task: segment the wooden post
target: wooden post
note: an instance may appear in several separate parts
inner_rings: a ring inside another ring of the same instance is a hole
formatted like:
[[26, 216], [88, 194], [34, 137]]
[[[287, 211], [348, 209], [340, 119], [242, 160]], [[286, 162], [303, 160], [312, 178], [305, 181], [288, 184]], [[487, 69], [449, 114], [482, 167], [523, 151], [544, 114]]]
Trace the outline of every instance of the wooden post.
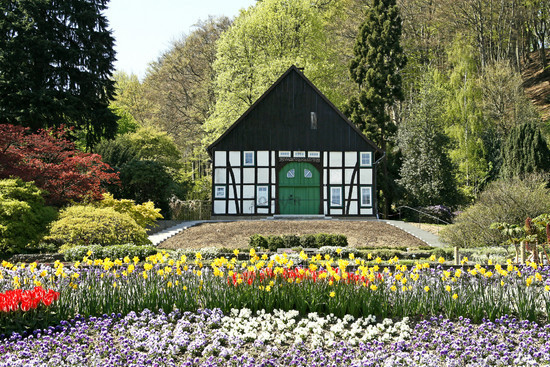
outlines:
[[459, 249], [458, 246], [455, 246], [454, 249], [454, 261], [455, 265], [460, 265]]
[[520, 245], [520, 262], [521, 264], [525, 264], [526, 260], [526, 245], [524, 241], [522, 241]]

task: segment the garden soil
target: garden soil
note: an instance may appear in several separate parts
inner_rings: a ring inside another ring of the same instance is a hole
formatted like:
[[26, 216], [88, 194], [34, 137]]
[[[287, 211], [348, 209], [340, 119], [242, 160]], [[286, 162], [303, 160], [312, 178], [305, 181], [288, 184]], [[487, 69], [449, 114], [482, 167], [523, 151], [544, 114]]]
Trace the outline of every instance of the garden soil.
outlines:
[[251, 221], [247, 220], [231, 222], [205, 223], [194, 226], [179, 233], [160, 244], [158, 248], [175, 249], [183, 248], [196, 249], [207, 247], [216, 247], [233, 249], [238, 248], [248, 248], [249, 237], [255, 234], [268, 235], [283, 235], [287, 234], [298, 235], [322, 233], [342, 234], [347, 236], [349, 247], [385, 248], [406, 247], [417, 250], [420, 246], [427, 246], [424, 242], [409, 234], [395, 227], [385, 223], [376, 221], [338, 220], [301, 221], [293, 220]]

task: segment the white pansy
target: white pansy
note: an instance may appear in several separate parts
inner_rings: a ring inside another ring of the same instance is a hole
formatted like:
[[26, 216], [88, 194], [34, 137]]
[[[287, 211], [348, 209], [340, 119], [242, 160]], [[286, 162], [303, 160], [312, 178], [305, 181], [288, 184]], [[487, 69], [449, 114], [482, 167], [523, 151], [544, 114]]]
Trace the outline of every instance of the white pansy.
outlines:
[[405, 340], [409, 338], [411, 330], [407, 318], [395, 323], [390, 319], [385, 319], [380, 323], [376, 323], [376, 318], [372, 316], [361, 318], [356, 318], [350, 315], [339, 318], [332, 314], [323, 317], [315, 313], [311, 313], [301, 318], [298, 311], [288, 311], [276, 310], [272, 313], [267, 313], [263, 310], [253, 313], [248, 309], [230, 311], [230, 316], [222, 318], [219, 332], [233, 338], [249, 342], [254, 341], [266, 346], [284, 345], [305, 343], [315, 348], [334, 345], [336, 340], [346, 339], [353, 347], [364, 341], [377, 340], [384, 342], [391, 342], [397, 340]]

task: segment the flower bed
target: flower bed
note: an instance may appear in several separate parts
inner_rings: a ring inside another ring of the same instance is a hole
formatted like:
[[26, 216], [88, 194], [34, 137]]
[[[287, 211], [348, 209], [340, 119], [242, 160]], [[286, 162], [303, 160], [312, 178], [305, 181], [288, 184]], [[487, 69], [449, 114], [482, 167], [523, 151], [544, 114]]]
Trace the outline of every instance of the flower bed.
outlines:
[[348, 260], [317, 256], [310, 258], [301, 253], [303, 266], [297, 267], [286, 255], [260, 258], [252, 251], [249, 261], [238, 262], [236, 257], [215, 259], [209, 268], [202, 268], [200, 253], [190, 265], [184, 256], [175, 261], [160, 253], [137, 265], [140, 259], [87, 259], [68, 268], [57, 262], [53, 267], [32, 265], [15, 266], [5, 263], [0, 273], [0, 292], [14, 288], [30, 289], [43, 286], [60, 293], [59, 299], [50, 309], [62, 320], [67, 320], [78, 314], [92, 316], [115, 313], [125, 314], [148, 309], [171, 311], [175, 307], [184, 311], [194, 311], [200, 308], [219, 309], [228, 313], [232, 308], [271, 311], [275, 309], [297, 310], [303, 315], [312, 312], [342, 316], [349, 314], [356, 317], [373, 315], [379, 318], [392, 317], [415, 317], [419, 315], [443, 315], [449, 318], [467, 317], [478, 323], [484, 318], [492, 320], [505, 315], [541, 322], [548, 320], [550, 305], [550, 268], [539, 268], [535, 263], [521, 268], [510, 264], [489, 270], [479, 265], [469, 271], [461, 268], [445, 270], [425, 262], [410, 268], [396, 263], [393, 272], [381, 264], [370, 266], [350, 255]]
[[[170, 260], [165, 253], [145, 259], [92, 259], [87, 257], [69, 267], [57, 262], [52, 266], [1, 263], [0, 272], [0, 292], [4, 295], [42, 294], [42, 298], [27, 296], [29, 309], [21, 302], [7, 310], [0, 310], [0, 365], [80, 365], [236, 365], [380, 366], [387, 365], [533, 365], [550, 363], [549, 326], [544, 326], [550, 315], [550, 267], [542, 268], [533, 263], [518, 267], [510, 263], [489, 268], [480, 265], [470, 268], [442, 269], [438, 263], [423, 262], [409, 268], [392, 259], [387, 265], [377, 258], [368, 263], [349, 254], [346, 259], [319, 255], [309, 258], [303, 253], [293, 260], [285, 254], [259, 257], [252, 249], [248, 261], [237, 261], [237, 250], [232, 258], [216, 258], [207, 269], [198, 253], [192, 263], [184, 256]], [[21, 318], [11, 317], [14, 312], [23, 314]]]
[[217, 309], [194, 312], [174, 311], [170, 313], [145, 311], [138, 313], [131, 312], [126, 316], [114, 315], [88, 319], [78, 318], [44, 330], [36, 331], [29, 337], [13, 336], [0, 345], [0, 366], [49, 366], [72, 365], [102, 366], [106, 365], [219, 366], [502, 366], [531, 366], [550, 364], [550, 326], [540, 326], [535, 323], [503, 317], [491, 322], [485, 321], [480, 324], [472, 324], [467, 318], [452, 322], [442, 317], [435, 317], [413, 324], [407, 318], [397, 322], [387, 319], [378, 322], [371, 316], [365, 318], [322, 316], [314, 313], [301, 317], [297, 311], [253, 312], [245, 309], [232, 311], [226, 315]]

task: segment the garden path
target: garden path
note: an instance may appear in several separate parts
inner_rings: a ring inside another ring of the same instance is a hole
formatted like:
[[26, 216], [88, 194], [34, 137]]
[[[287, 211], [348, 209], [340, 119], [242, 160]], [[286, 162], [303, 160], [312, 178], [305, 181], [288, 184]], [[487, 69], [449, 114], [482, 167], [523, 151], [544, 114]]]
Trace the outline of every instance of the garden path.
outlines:
[[421, 240], [427, 244], [433, 247], [444, 247], [443, 243], [440, 241], [439, 236], [427, 231], [420, 228], [411, 223], [401, 221], [393, 220], [381, 220], [384, 222], [403, 230]]

